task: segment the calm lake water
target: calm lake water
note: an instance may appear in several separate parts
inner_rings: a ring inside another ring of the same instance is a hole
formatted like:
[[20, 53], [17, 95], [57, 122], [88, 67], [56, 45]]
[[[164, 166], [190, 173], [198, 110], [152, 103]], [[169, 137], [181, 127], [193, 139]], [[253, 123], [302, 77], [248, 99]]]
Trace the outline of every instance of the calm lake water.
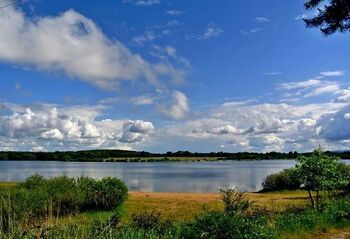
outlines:
[[296, 161], [290, 160], [264, 160], [262, 161], [230, 161], [208, 162], [159, 162], [137, 163], [119, 162], [121, 163], [81, 162], [55, 162], [51, 161], [47, 162], [37, 161], [0, 161], [0, 181], [20, 181], [35, 173], [38, 173], [46, 177], [61, 175], [66, 175], [71, 177], [86, 176], [97, 178], [108, 176], [120, 177], [128, 186], [131, 191], [158, 192], [216, 192], [219, 188], [236, 187], [244, 188], [250, 191], [257, 191], [261, 189], [261, 184], [264, 178], [268, 175], [294, 166]]

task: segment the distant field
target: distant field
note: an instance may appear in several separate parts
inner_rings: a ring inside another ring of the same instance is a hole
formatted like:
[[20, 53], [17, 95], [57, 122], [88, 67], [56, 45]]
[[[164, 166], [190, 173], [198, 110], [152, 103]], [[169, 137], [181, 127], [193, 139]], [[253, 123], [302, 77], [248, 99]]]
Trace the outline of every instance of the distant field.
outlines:
[[137, 157], [130, 157], [126, 158], [108, 158], [102, 161], [117, 162], [160, 162], [164, 161], [167, 162], [172, 161], [176, 162], [187, 161], [192, 161], [190, 162], [197, 161], [209, 161], [228, 160], [224, 158], [214, 157]]

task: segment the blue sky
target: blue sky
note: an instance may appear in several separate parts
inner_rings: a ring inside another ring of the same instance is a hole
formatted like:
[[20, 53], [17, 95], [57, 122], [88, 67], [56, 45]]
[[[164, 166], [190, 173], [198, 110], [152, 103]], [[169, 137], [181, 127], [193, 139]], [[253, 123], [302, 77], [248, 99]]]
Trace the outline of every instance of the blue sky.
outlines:
[[[326, 38], [316, 29], [306, 29], [301, 18], [316, 13], [303, 11], [303, 1], [263, 1], [186, 1], [142, 0], [102, 1], [29, 0], [0, 10], [0, 150], [29, 150], [40, 151], [94, 149], [99, 148], [146, 150], [157, 152], [184, 150], [205, 152], [212, 151], [308, 151], [319, 145], [331, 150], [348, 149], [350, 141], [350, 90], [348, 80], [349, 68], [349, 34], [338, 33]], [[10, 1], [2, 1], [3, 7]]]

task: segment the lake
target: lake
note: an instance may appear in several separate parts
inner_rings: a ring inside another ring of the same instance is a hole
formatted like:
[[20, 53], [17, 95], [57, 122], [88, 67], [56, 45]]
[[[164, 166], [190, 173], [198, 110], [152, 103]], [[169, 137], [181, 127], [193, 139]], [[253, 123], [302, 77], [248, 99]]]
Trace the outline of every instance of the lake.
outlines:
[[139, 163], [119, 162], [115, 163], [111, 162], [66, 162], [44, 161], [0, 161], [0, 181], [20, 181], [35, 173], [48, 177], [60, 175], [66, 175], [71, 177], [88, 176], [95, 178], [100, 178], [108, 176], [119, 177], [126, 183], [131, 191], [156, 192], [216, 192], [219, 188], [236, 187], [244, 188], [249, 191], [257, 191], [261, 189], [261, 184], [264, 178], [268, 175], [294, 166], [296, 161], [290, 160], [263, 160], [261, 161], [228, 161], [206, 162], [155, 162]]

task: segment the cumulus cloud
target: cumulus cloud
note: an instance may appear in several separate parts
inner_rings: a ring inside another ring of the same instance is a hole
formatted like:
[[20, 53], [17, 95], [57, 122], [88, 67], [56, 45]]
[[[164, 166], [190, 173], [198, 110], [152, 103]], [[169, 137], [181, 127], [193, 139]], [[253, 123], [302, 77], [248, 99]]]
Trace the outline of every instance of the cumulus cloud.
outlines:
[[338, 96], [336, 100], [336, 101], [341, 102], [349, 102], [350, 100], [350, 87], [346, 89], [342, 89], [337, 92]]
[[320, 122], [322, 123], [321, 135], [323, 136], [327, 139], [333, 141], [335, 141], [350, 140], [350, 126], [349, 128], [350, 122], [350, 107], [347, 107], [337, 112], [336, 113], [324, 116]]
[[251, 137], [250, 140], [250, 145], [254, 147], [264, 147], [274, 145], [282, 145], [284, 144], [284, 140], [278, 137], [274, 134], [267, 134], [269, 135], [255, 136]]
[[29, 107], [24, 107], [20, 106], [14, 107], [8, 106], [12, 113], [0, 116], [0, 142], [6, 139], [6, 141], [13, 140], [12, 148], [17, 148], [21, 145], [26, 145], [32, 147], [48, 147], [48, 150], [56, 149], [65, 150], [72, 148], [75, 149], [92, 148], [96, 147], [119, 148], [122, 143], [134, 143], [144, 141], [154, 129], [154, 125], [150, 122], [139, 120], [132, 121], [128, 120], [96, 120], [96, 116], [100, 116], [102, 113], [100, 107], [81, 107], [77, 106], [75, 111], [71, 108], [57, 107], [48, 105], [44, 105]]
[[141, 120], [138, 120], [134, 121], [128, 121], [123, 124], [123, 133], [120, 139], [120, 142], [128, 143], [132, 143], [139, 142], [144, 140], [146, 136], [154, 130], [154, 125], [150, 122], [146, 122]]
[[[131, 80], [146, 79], [152, 85], [159, 85], [159, 77], [165, 75], [159, 75], [154, 65], [146, 61], [139, 55], [133, 53], [119, 41], [114, 39], [110, 40], [92, 20], [73, 10], [69, 10], [57, 16], [47, 16], [43, 17], [29, 18], [21, 11], [12, 7], [10, 7], [0, 12], [0, 35], [2, 36], [0, 40], [0, 60], [9, 63], [28, 67], [33, 67], [42, 71], [55, 71], [62, 72], [73, 78], [83, 80], [102, 88], [109, 89], [117, 87], [120, 80]], [[147, 35], [146, 40], [152, 39], [152, 35]], [[171, 67], [166, 64], [162, 64], [164, 68]], [[165, 73], [177, 70], [172, 68]], [[156, 1], [141, 1], [146, 3]], [[135, 40], [142, 42], [141, 38]], [[170, 78], [172, 75], [166, 75]]]
[[[260, 104], [254, 101], [229, 102], [209, 108], [205, 114], [170, 127], [166, 129], [164, 135], [168, 135], [168, 137], [182, 137], [184, 141], [192, 138], [192, 142], [209, 142], [216, 143], [217, 147], [223, 145], [230, 150], [239, 151], [245, 150], [262, 151], [278, 150], [279, 151], [295, 150], [306, 151], [311, 150], [319, 144], [324, 144], [326, 139], [320, 130], [328, 124], [323, 118], [341, 111], [347, 105], [343, 103], [327, 103], [296, 105], [290, 104]], [[332, 141], [327, 145], [338, 145], [338, 141]], [[344, 118], [346, 112], [342, 112], [342, 117]], [[347, 127], [344, 123], [341, 127]]]
[[211, 134], [223, 135], [234, 134], [240, 133], [240, 131], [238, 129], [231, 125], [227, 125], [223, 126], [215, 127], [213, 128], [208, 130], [207, 132]]

